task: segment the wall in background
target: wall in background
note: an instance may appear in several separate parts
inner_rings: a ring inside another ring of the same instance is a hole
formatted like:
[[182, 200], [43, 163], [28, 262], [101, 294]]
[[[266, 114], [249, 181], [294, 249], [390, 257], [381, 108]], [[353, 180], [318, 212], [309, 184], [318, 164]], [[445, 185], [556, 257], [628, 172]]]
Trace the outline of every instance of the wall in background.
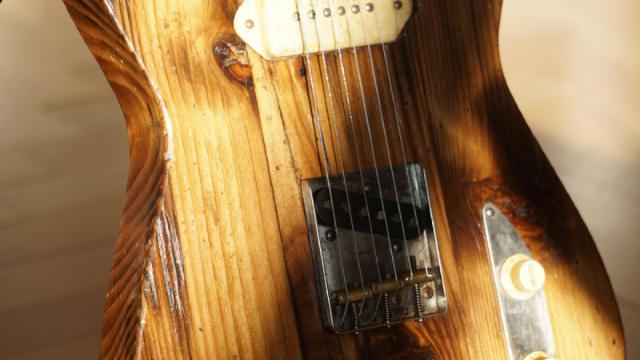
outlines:
[[614, 287], [623, 318], [629, 359], [640, 359], [640, 247], [640, 96], [640, 3], [636, 0], [598, 1], [590, 0], [540, 1], [505, 0], [501, 36], [501, 49], [503, 64], [509, 85], [524, 115], [562, 180], [594, 237]]
[[[100, 321], [111, 256], [124, 196], [127, 160], [126, 131], [120, 110], [108, 86], [65, 11], [61, 1], [42, 0], [6, 1], [0, 5], [0, 212], [0, 319], [0, 359], [84, 359], [97, 357]], [[640, 3], [633, 0], [603, 1], [581, 0], [551, 1], [506, 0], [502, 32], [502, 53], [508, 81], [521, 108], [568, 189], [598, 243], [616, 290], [626, 327], [630, 359], [639, 359], [640, 319], [640, 261], [640, 186], [640, 75]]]
[[125, 123], [110, 88], [72, 23], [61, 1], [42, 0], [20, 1], [11, 0], [0, 3], [0, 285], [0, 359], [97, 359], [101, 318], [112, 250], [118, 227], [126, 183], [128, 154]]

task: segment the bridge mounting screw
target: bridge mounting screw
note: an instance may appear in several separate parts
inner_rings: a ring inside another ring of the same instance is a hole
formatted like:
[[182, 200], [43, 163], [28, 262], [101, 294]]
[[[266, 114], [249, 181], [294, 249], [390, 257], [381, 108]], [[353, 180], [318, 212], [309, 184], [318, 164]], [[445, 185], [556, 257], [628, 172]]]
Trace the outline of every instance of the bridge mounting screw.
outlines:
[[331, 10], [329, 8], [325, 8], [323, 11], [323, 15], [326, 17], [329, 17], [331, 14]]
[[373, 11], [374, 7], [375, 6], [371, 3], [367, 3], [365, 6], [365, 10], [368, 12], [369, 12]]
[[344, 7], [343, 6], [339, 6], [337, 9], [337, 13], [340, 15], [344, 15], [345, 13], [346, 12]]
[[316, 15], [316, 14], [314, 10], [309, 10], [308, 15], [309, 18], [311, 19], [315, 19]]
[[395, 0], [393, 4], [395, 9], [399, 9], [402, 8], [402, 2], [399, 0]]
[[423, 292], [426, 298], [430, 298], [429, 299], [433, 297], [435, 293], [432, 287], [426, 286], [428, 287], [425, 287]]
[[354, 12], [354, 14], [359, 12], [360, 11], [360, 7], [359, 6], [354, 4], [353, 6], [352, 4], [351, 10], [353, 14]]

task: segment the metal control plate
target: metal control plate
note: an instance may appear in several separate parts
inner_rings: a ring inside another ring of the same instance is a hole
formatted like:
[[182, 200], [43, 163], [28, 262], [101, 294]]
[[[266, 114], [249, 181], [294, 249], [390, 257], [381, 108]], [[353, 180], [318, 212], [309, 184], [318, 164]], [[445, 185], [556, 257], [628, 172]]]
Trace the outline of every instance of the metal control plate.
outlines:
[[556, 358], [556, 352], [553, 340], [553, 334], [543, 289], [539, 290], [529, 298], [521, 300], [515, 299], [508, 295], [501, 285], [500, 275], [502, 266], [507, 259], [516, 254], [521, 254], [531, 257], [531, 253], [509, 220], [491, 203], [486, 203], [483, 208], [483, 217], [485, 233], [500, 307], [502, 323], [511, 360], [523, 360], [529, 355], [536, 352], [545, 353], [547, 358], [551, 359]]

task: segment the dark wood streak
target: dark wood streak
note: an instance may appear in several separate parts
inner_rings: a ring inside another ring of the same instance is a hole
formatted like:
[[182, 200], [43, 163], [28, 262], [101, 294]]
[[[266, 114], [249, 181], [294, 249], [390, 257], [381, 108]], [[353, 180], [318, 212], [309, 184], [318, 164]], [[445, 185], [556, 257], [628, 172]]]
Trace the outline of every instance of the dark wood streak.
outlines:
[[[615, 299], [601, 260], [585, 226], [510, 95], [503, 76], [498, 51], [499, 1], [416, 1], [413, 16], [399, 40], [388, 46], [392, 86], [387, 86], [381, 46], [372, 46], [373, 72], [367, 48], [343, 51], [345, 68], [349, 75], [347, 91], [342, 88], [341, 65], [335, 53], [326, 55], [327, 69], [320, 55], [267, 62], [233, 36], [232, 19], [237, 5], [234, 0], [177, 2], [166, 0], [105, 1], [65, 0], [69, 11], [116, 93], [128, 123], [131, 150], [128, 195], [116, 248], [105, 312], [101, 357], [167, 359], [195, 358], [420, 359], [507, 359], [507, 354], [482, 229], [481, 207], [490, 200], [506, 213], [549, 274], [545, 290], [560, 359], [623, 359], [624, 341]], [[405, 141], [407, 160], [420, 162], [430, 175], [430, 187], [450, 306], [445, 315], [359, 335], [336, 335], [322, 329], [299, 181], [323, 175], [320, 132], [326, 141], [332, 173], [357, 170], [357, 153], [366, 168], [403, 162], [399, 138]], [[321, 130], [313, 121], [312, 88], [316, 93]], [[369, 116], [375, 150], [370, 151], [365, 115]], [[400, 130], [395, 125], [391, 88], [397, 100]], [[362, 69], [362, 90], [354, 76], [356, 63]], [[380, 102], [375, 94], [374, 79], [379, 80]], [[386, 131], [389, 153], [384, 146]]]

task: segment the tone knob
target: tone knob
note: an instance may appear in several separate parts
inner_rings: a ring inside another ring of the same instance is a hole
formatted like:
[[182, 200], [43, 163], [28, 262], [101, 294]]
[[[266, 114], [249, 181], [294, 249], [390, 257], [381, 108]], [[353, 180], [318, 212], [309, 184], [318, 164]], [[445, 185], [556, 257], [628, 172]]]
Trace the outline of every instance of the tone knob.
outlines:
[[545, 271], [541, 264], [527, 255], [521, 254], [517, 254], [508, 258], [504, 263], [501, 270], [501, 284], [506, 293], [514, 299], [524, 300], [533, 296], [537, 291], [543, 287], [545, 280]]

